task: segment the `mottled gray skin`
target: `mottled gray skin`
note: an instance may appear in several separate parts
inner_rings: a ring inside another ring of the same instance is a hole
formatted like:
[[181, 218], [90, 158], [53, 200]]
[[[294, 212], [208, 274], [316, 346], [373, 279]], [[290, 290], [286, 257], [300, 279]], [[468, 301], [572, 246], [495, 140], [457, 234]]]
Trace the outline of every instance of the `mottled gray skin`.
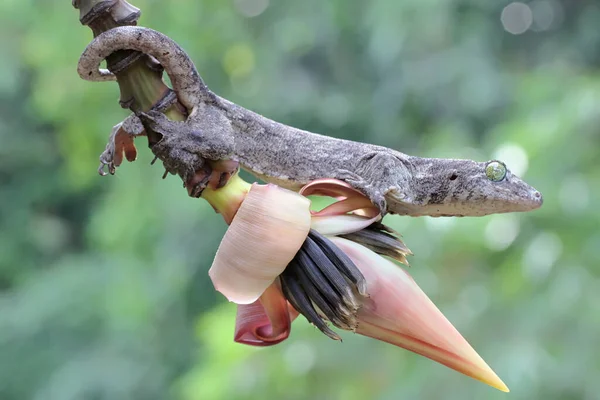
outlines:
[[344, 180], [367, 195], [383, 212], [413, 216], [481, 216], [490, 214], [534, 210], [542, 205], [542, 196], [538, 191], [508, 171], [505, 178], [499, 182], [490, 181], [485, 174], [486, 163], [466, 160], [423, 158], [411, 156], [384, 147], [333, 138], [297, 129], [271, 120], [214, 95], [205, 85], [186, 53], [171, 39], [155, 31], [139, 27], [119, 27], [106, 32], [95, 38], [82, 55], [78, 69], [81, 78], [92, 80], [107, 80], [115, 78], [107, 71], [99, 71], [98, 66], [103, 59], [114, 51], [124, 49], [137, 50], [153, 56], [161, 63], [170, 77], [179, 99], [191, 112], [186, 122], [171, 121], [160, 112], [141, 113], [139, 117], [145, 127], [164, 136], [152, 149], [170, 172], [178, 172], [183, 178], [204, 165], [205, 160], [234, 160], [257, 178], [294, 190], [315, 179], [330, 178]]

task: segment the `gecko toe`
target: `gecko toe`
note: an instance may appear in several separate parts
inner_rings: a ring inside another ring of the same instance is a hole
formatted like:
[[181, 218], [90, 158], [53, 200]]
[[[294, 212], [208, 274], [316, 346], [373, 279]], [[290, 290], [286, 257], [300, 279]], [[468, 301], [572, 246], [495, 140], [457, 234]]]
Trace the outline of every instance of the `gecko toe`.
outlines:
[[215, 162], [211, 162], [212, 172], [209, 184], [211, 188], [218, 189], [224, 187], [228, 183], [229, 179], [237, 173], [239, 169], [239, 164], [237, 161], [229, 160], [220, 160]]
[[113, 143], [109, 142], [104, 152], [100, 155], [99, 160], [100, 158], [100, 164], [98, 168], [98, 173], [102, 176], [107, 176], [106, 168], [109, 174], [114, 175], [116, 171], [116, 168], [114, 160], [115, 159], [114, 155], [115, 153]]
[[212, 169], [207, 165], [194, 173], [190, 178], [185, 181], [184, 185], [186, 188], [190, 197], [199, 198], [204, 190], [209, 184], [212, 174]]

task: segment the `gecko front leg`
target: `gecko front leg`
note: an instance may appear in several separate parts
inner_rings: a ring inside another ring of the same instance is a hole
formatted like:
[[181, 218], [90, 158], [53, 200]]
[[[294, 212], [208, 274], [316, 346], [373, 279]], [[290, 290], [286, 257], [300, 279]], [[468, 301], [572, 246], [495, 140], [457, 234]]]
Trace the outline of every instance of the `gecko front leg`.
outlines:
[[134, 138], [145, 134], [144, 128], [138, 117], [132, 114], [123, 121], [113, 127], [107, 144], [105, 149], [100, 156], [100, 165], [98, 169], [99, 174], [103, 176], [107, 175], [105, 169], [108, 169], [108, 173], [114, 175], [117, 167], [121, 164], [124, 156], [130, 162], [135, 161], [137, 154], [137, 150], [134, 144]]
[[[139, 136], [146, 136], [146, 132], [144, 127], [139, 119], [136, 115], [131, 114], [122, 122], [114, 126], [105, 149], [100, 158], [100, 164], [98, 171], [102, 176], [106, 176], [105, 168], [108, 167], [108, 172], [113, 176], [117, 168], [122, 163], [123, 155], [130, 162], [135, 161], [137, 154], [137, 150], [134, 143], [134, 139]], [[162, 112], [174, 104], [177, 100], [176, 94], [170, 90], [152, 109]]]
[[190, 196], [198, 197], [205, 187], [219, 188], [225, 185], [231, 176], [237, 172], [239, 165], [237, 161], [232, 159], [234, 155], [234, 139], [230, 122], [220, 109], [202, 103], [186, 121], [172, 121], [161, 112], [155, 111], [139, 114], [140, 119], [146, 128], [163, 136], [152, 148], [155, 155], [162, 160], [167, 171], [179, 174], [188, 189]]
[[[107, 70], [99, 69], [101, 61], [114, 52], [120, 50], [136, 50], [154, 57], [163, 66], [169, 77], [178, 99], [187, 109], [190, 115], [186, 122], [171, 121], [158, 111], [140, 114], [145, 126], [162, 135], [162, 139], [153, 147], [153, 151], [163, 162], [168, 172], [179, 174], [189, 188], [191, 184], [190, 196], [198, 196], [207, 185], [218, 187], [224, 186], [228, 179], [238, 170], [238, 162], [227, 160], [233, 153], [233, 136], [229, 133], [224, 136], [223, 115], [217, 115], [217, 111], [205, 105], [217, 103], [217, 97], [207, 88], [186, 52], [174, 41], [162, 33], [143, 27], [124, 26], [111, 29], [97, 36], [87, 47], [80, 58], [78, 65], [78, 73], [82, 79], [93, 81], [115, 80], [116, 76]], [[114, 129], [106, 149], [101, 158], [103, 173], [104, 165], [108, 165], [109, 172], [113, 173], [121, 145], [129, 149], [133, 146], [132, 138], [123, 138], [125, 132], [134, 133], [140, 131], [135, 124], [134, 129], [128, 130], [122, 125], [117, 125]]]
[[[106, 69], [98, 69], [102, 60], [115, 51], [122, 50], [134, 50], [142, 52], [155, 58], [163, 67], [171, 80], [176, 97], [187, 109], [191, 115], [195, 115], [199, 104], [206, 102], [210, 103], [216, 101], [216, 97], [205, 85], [188, 55], [177, 43], [162, 33], [147, 28], [139, 27], [125, 26], [111, 29], [97, 36], [87, 47], [81, 56], [78, 65], [78, 73], [82, 79], [93, 81], [115, 80], [116, 76]], [[132, 116], [126, 120], [124, 124], [115, 126], [105, 150], [100, 157], [101, 165], [98, 171], [104, 175], [104, 169], [107, 165], [110, 173], [114, 174], [116, 168], [120, 163], [124, 148], [126, 156], [133, 153], [133, 159], [136, 153], [132, 136], [137, 136], [143, 133], [143, 128], [136, 116]], [[157, 105], [153, 108], [161, 111], [165, 108]], [[131, 136], [127, 137], [128, 132]]]

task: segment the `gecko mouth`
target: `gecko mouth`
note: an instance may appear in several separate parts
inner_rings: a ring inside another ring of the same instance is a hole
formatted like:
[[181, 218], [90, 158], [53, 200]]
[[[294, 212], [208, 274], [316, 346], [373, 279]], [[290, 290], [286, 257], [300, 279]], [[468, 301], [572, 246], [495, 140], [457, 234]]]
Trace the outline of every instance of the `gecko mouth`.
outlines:
[[543, 203], [543, 197], [541, 193], [535, 189], [531, 188], [528, 192], [526, 196], [522, 196], [512, 201], [507, 204], [507, 212], [522, 212], [531, 211], [537, 209], [541, 207]]

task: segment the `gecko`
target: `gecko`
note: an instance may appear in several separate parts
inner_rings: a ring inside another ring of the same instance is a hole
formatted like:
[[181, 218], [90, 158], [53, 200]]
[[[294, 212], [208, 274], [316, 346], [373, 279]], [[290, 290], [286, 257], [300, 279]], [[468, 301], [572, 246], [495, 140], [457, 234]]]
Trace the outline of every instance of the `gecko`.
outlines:
[[[235, 104], [213, 93], [205, 84], [187, 53], [174, 41], [162, 33], [143, 27], [124, 26], [111, 29], [99, 35], [87, 46], [78, 63], [78, 72], [81, 78], [92, 81], [116, 80], [115, 74], [99, 67], [103, 59], [116, 50], [136, 50], [156, 58], [168, 75], [178, 99], [189, 111], [186, 121], [172, 121], [159, 111], [142, 112], [131, 116], [121, 124], [130, 135], [140, 134], [144, 128], [162, 134], [162, 139], [151, 148], [155, 155], [162, 160], [168, 172], [175, 172], [184, 178], [205, 165], [206, 160], [231, 160], [259, 179], [296, 191], [306, 184], [316, 179], [331, 178], [344, 181], [363, 193], [377, 206], [383, 215], [387, 213], [411, 216], [481, 216], [498, 213], [531, 211], [540, 207], [543, 202], [541, 193], [511, 172], [502, 161], [493, 160], [482, 162], [464, 159], [427, 158], [409, 155], [385, 147], [325, 136], [285, 125]], [[114, 153], [114, 144], [110, 143], [101, 160], [103, 164], [111, 164]], [[193, 192], [198, 196], [207, 183], [203, 180]]]

